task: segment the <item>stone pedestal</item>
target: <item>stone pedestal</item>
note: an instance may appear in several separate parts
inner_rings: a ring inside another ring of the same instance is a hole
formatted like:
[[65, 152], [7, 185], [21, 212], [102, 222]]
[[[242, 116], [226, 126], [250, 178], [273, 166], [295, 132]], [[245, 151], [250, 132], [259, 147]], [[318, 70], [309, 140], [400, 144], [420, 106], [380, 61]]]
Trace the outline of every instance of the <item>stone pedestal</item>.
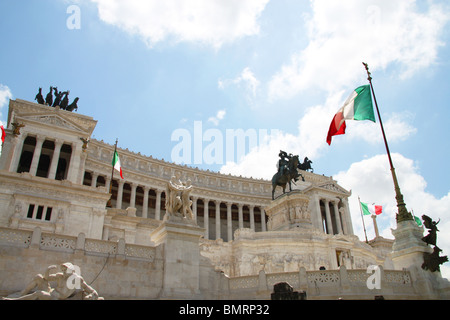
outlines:
[[432, 250], [425, 242], [421, 240], [423, 236], [423, 228], [418, 227], [416, 223], [412, 220], [408, 220], [397, 223], [397, 229], [391, 231], [396, 239], [393, 244], [391, 256], [395, 267], [397, 269], [409, 268], [413, 266], [417, 266], [420, 268], [423, 262], [423, 256], [424, 252], [432, 253]]
[[293, 290], [293, 287], [286, 282], [282, 282], [274, 285], [274, 291], [271, 295], [271, 300], [306, 300], [306, 292], [298, 292]]
[[200, 274], [199, 269], [200, 253], [199, 238], [204, 235], [204, 229], [197, 226], [172, 222], [169, 220], [162, 222], [160, 226], [152, 232], [151, 237], [156, 244], [164, 244], [164, 250], [163, 284], [160, 296], [161, 299], [198, 299], [206, 297], [201, 297], [199, 289], [200, 285]]
[[447, 279], [443, 279], [440, 273], [422, 269], [422, 265], [424, 261], [424, 253], [432, 253], [433, 249], [421, 240], [423, 236], [423, 228], [418, 226], [414, 221], [402, 221], [397, 224], [397, 229], [392, 231], [395, 238], [393, 246], [393, 250], [391, 254], [392, 260], [396, 269], [405, 269], [410, 270], [416, 292], [421, 292], [421, 296], [430, 299], [439, 299], [447, 297], [450, 290], [450, 283]]
[[269, 218], [267, 225], [269, 231], [290, 230], [299, 228], [308, 229], [312, 229], [311, 214], [309, 207], [309, 197], [300, 191], [294, 191], [292, 192], [281, 196], [272, 202], [265, 210]]

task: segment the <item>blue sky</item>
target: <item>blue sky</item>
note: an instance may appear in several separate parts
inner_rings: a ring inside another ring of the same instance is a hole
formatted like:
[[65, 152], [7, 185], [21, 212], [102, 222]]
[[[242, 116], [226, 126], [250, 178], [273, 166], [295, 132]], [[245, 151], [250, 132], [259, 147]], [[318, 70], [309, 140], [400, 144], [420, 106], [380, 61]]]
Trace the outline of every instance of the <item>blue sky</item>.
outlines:
[[[119, 147], [172, 162], [172, 151], [181, 141], [171, 139], [176, 129], [190, 133], [194, 145], [194, 123], [202, 122], [202, 133], [220, 133], [226, 145], [226, 130], [265, 130], [276, 133], [230, 163], [226, 163], [226, 149], [221, 163], [190, 164], [204, 169], [268, 179], [274, 174], [279, 149], [311, 158], [316, 173], [332, 176], [344, 187], [353, 192], [350, 202], [355, 232], [363, 237], [357, 197], [366, 202], [375, 202], [385, 207], [385, 213], [378, 218], [382, 236], [393, 238], [389, 228], [395, 228], [395, 198], [386, 155], [378, 123], [348, 122], [346, 136], [334, 137], [331, 147], [326, 144], [326, 136], [331, 120], [353, 89], [368, 82], [361, 61], [368, 62], [394, 162], [408, 208], [418, 215], [427, 214], [442, 221], [439, 236], [445, 254], [450, 254], [450, 176], [448, 166], [449, 151], [450, 41], [450, 7], [447, 1], [386, 1], [350, 0], [340, 1], [246, 0], [242, 1], [198, 0], [183, 1], [55, 0], [33, 0], [9, 1], [1, 0], [0, 5], [0, 26], [2, 49], [0, 53], [0, 121], [6, 125], [8, 98], [33, 100], [40, 86], [45, 95], [51, 85], [70, 92], [70, 100], [79, 97], [79, 112], [99, 121], [93, 137], [111, 144], [119, 138]], [[68, 28], [68, 23], [79, 18], [79, 29]], [[79, 17], [67, 10], [72, 4], [79, 8]], [[368, 236], [373, 237], [371, 221], [367, 220]], [[203, 153], [214, 141], [203, 141]]]

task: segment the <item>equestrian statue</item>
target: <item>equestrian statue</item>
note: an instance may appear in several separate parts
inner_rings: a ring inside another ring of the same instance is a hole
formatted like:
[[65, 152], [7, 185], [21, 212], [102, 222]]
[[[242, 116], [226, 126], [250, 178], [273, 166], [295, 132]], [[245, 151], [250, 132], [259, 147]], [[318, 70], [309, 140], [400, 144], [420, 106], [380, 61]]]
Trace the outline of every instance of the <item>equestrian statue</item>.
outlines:
[[286, 193], [285, 189], [288, 183], [290, 191], [292, 191], [292, 182], [295, 184], [299, 179], [300, 176], [304, 182], [305, 181], [304, 177], [297, 170], [301, 164], [299, 161], [299, 156], [297, 155], [288, 154], [284, 151], [281, 150], [279, 154], [280, 158], [278, 162], [278, 172], [273, 176], [272, 181], [272, 200], [274, 200], [274, 196], [276, 187], [279, 186], [283, 188], [283, 193]]

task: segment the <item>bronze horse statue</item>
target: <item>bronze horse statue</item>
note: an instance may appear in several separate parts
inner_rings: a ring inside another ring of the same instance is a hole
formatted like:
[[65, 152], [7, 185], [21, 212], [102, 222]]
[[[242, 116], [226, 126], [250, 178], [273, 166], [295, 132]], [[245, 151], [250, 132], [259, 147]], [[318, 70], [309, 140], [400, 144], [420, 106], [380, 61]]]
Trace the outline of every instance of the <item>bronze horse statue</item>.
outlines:
[[299, 174], [297, 170], [299, 163], [299, 155], [289, 157], [289, 161], [285, 170], [281, 170], [279, 167], [279, 171], [273, 176], [272, 181], [272, 200], [274, 200], [274, 196], [275, 190], [277, 186], [281, 186], [283, 189], [283, 194], [287, 192], [285, 190], [288, 183], [290, 191], [292, 191], [291, 181], [294, 180], [294, 184], [301, 175], [303, 181], [305, 181], [303, 175]]

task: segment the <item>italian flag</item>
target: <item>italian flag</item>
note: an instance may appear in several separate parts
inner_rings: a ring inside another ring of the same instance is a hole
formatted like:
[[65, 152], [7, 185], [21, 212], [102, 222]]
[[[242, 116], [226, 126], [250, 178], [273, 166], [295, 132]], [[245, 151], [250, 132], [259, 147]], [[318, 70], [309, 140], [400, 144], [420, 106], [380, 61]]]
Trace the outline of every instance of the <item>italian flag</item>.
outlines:
[[419, 217], [414, 216], [414, 219], [418, 226], [421, 227], [422, 225], [422, 223]]
[[120, 176], [123, 180], [124, 179], [123, 176], [121, 165], [118, 153], [119, 152], [115, 151], [112, 163], [114, 169], [120, 172]]
[[343, 106], [336, 114], [331, 122], [327, 138], [327, 143], [331, 146], [332, 136], [345, 134], [346, 126], [345, 120], [370, 120], [376, 123], [373, 109], [370, 85], [365, 85], [357, 88], [353, 92], [346, 101]]
[[2, 143], [4, 143], [6, 135], [3, 125], [0, 126], [1, 132], [1, 139]]
[[372, 204], [372, 205], [366, 203], [360, 202], [363, 215], [372, 215], [370, 214], [380, 215], [382, 212], [382, 206]]

